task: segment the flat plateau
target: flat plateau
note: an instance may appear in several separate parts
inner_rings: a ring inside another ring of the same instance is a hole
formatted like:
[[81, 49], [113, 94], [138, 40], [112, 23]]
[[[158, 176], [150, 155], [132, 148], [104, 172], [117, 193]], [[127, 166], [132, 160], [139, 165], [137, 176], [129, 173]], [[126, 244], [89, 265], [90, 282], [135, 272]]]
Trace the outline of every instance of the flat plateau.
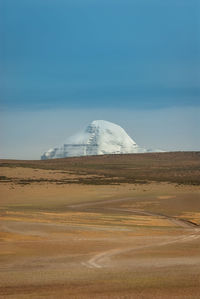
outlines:
[[200, 298], [200, 196], [199, 185], [200, 153], [164, 153], [133, 155], [74, 158], [46, 161], [24, 161], [0, 160], [0, 191], [1, 195], [0, 204], [0, 298], [142, 298]]

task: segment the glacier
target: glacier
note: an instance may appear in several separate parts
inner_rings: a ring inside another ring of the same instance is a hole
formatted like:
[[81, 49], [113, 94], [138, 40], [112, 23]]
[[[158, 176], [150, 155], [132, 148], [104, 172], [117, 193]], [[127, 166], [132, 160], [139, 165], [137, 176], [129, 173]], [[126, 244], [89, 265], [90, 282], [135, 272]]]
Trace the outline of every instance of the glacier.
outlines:
[[78, 133], [68, 138], [62, 146], [50, 149], [44, 153], [41, 157], [42, 160], [67, 157], [86, 156], [95, 155], [116, 154], [141, 153], [150, 152], [154, 150], [148, 150], [137, 145], [135, 141], [125, 132], [125, 130], [118, 125], [104, 120], [95, 120]]

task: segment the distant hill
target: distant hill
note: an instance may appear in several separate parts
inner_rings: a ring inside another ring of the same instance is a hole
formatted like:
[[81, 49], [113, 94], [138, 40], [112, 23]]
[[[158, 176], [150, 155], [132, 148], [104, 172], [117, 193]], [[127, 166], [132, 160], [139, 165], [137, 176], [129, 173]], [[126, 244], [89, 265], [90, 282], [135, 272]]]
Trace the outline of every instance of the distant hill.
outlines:
[[[144, 183], [149, 181], [166, 182], [170, 182], [184, 184], [189, 184], [200, 185], [200, 152], [167, 152], [165, 153], [154, 153], [134, 154], [114, 155], [92, 156], [68, 158], [44, 160], [25, 161], [19, 160], [0, 160], [0, 167], [6, 166], [9, 167], [27, 167], [32, 168], [61, 170], [76, 174], [83, 173], [82, 179], [78, 183], [89, 184], [104, 184], [127, 183]], [[88, 178], [83, 174], [95, 175], [100, 175], [102, 179]]]

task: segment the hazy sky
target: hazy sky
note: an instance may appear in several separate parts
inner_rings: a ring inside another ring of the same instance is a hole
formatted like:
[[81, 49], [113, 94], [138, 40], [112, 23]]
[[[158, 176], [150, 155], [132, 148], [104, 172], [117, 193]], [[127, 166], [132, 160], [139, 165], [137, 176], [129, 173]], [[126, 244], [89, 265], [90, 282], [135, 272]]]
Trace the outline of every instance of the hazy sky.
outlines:
[[106, 119], [122, 125], [139, 144], [149, 147], [157, 147], [169, 150], [200, 150], [200, 144], [200, 0], [45, 0], [1, 0], [0, 5], [0, 79], [1, 149], [0, 157], [36, 159], [40, 157], [41, 152], [64, 141], [64, 139], [94, 119]]

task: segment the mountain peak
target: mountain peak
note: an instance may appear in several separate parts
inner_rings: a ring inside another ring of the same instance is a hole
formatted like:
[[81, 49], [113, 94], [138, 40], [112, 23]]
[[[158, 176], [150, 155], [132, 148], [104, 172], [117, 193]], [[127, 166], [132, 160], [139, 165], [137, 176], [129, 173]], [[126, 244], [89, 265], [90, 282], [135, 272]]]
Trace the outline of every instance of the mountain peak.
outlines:
[[105, 128], [106, 127], [112, 127], [114, 126], [117, 127], [115, 126], [119, 127], [119, 126], [111, 122], [104, 120], [96, 120], [92, 121], [89, 125], [93, 125], [93, 126]]
[[49, 150], [42, 155], [40, 159], [47, 159], [68, 157], [83, 156], [95, 155], [112, 154], [119, 154], [134, 153], [145, 152], [148, 151], [138, 146], [129, 136], [125, 131], [125, 130], [118, 125], [104, 120], [95, 120], [78, 133], [70, 137], [66, 140], [65, 144], [60, 147], [54, 148]]

